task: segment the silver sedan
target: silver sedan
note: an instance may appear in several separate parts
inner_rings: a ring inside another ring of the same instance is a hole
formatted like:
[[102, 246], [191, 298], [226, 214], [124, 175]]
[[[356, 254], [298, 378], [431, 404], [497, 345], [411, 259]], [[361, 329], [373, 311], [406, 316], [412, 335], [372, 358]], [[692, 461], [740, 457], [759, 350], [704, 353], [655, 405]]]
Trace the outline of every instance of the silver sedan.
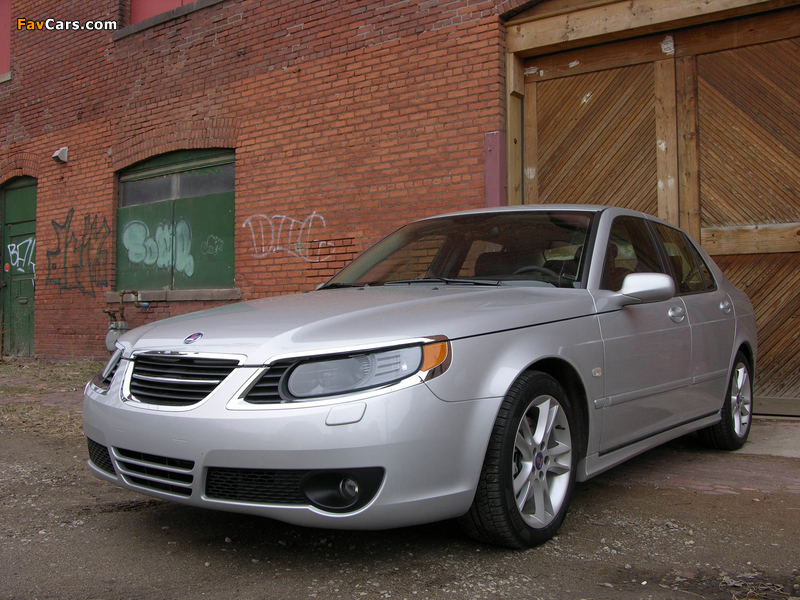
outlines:
[[757, 346], [754, 313], [747, 296], [732, 285], [704, 251], [679, 229], [647, 215], [615, 208], [572, 205], [543, 205], [462, 212], [423, 220], [405, 226], [375, 245], [314, 292], [242, 302], [145, 325], [122, 336], [106, 369], [86, 386], [83, 416], [92, 470], [97, 477], [137, 492], [192, 505], [264, 516], [300, 525], [335, 528], [380, 529], [454, 518], [477, 540], [513, 547], [533, 546], [552, 538], [564, 520], [575, 484], [655, 446], [694, 430], [711, 447], [733, 450], [745, 444], [750, 429], [753, 377]]

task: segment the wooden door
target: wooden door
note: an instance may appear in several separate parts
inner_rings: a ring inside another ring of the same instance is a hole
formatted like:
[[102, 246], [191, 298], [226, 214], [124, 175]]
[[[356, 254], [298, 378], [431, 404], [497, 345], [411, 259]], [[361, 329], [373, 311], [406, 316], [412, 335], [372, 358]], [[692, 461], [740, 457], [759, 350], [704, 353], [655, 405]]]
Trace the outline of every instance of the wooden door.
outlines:
[[756, 310], [759, 338], [759, 355], [755, 382], [756, 408], [759, 413], [782, 414], [800, 414], [800, 243], [800, 36], [697, 55], [697, 92], [700, 174], [700, 217], [704, 244], [730, 279], [749, 294]]

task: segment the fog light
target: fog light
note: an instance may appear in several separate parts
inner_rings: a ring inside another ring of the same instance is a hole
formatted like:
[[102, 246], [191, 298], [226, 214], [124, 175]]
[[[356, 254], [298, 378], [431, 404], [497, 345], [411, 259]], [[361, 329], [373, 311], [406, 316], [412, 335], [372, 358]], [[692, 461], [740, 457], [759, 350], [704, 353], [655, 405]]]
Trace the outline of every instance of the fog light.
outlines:
[[300, 481], [300, 491], [313, 506], [324, 511], [338, 513], [353, 512], [368, 504], [378, 493], [384, 477], [384, 469], [380, 467], [367, 467], [338, 470], [311, 471]]
[[344, 500], [348, 502], [353, 502], [359, 497], [359, 487], [357, 481], [349, 477], [346, 477], [340, 482], [339, 491]]

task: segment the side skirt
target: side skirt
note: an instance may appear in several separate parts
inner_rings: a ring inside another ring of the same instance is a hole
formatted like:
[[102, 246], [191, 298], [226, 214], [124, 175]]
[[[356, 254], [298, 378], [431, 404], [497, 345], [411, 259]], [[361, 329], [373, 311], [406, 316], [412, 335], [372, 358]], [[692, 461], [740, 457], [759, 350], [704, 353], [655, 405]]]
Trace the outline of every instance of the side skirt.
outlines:
[[579, 463], [576, 477], [578, 481], [585, 481], [639, 454], [679, 437], [715, 424], [720, 421], [721, 417], [719, 411], [709, 415], [683, 424], [638, 441], [602, 454], [596, 454], [586, 457]]

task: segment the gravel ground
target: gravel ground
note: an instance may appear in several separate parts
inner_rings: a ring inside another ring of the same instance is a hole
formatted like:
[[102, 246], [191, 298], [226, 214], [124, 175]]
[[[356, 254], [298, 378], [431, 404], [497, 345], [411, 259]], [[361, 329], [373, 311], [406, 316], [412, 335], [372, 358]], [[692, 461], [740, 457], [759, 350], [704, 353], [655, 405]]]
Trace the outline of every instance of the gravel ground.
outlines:
[[[707, 451], [687, 437], [647, 453], [580, 486], [559, 537], [540, 547], [520, 552], [476, 544], [464, 536], [453, 522], [378, 532], [346, 532], [299, 528], [266, 519], [190, 508], [127, 492], [92, 477], [86, 466], [87, 453], [80, 427], [80, 383], [71, 384], [66, 373], [43, 378], [30, 373], [41, 370], [30, 362], [21, 366], [0, 365], [0, 599], [84, 599], [105, 600], [217, 598], [255, 599], [280, 598], [388, 598], [663, 599], [786, 600], [800, 597], [800, 459], [779, 456]], [[753, 437], [770, 428], [756, 421]]]

